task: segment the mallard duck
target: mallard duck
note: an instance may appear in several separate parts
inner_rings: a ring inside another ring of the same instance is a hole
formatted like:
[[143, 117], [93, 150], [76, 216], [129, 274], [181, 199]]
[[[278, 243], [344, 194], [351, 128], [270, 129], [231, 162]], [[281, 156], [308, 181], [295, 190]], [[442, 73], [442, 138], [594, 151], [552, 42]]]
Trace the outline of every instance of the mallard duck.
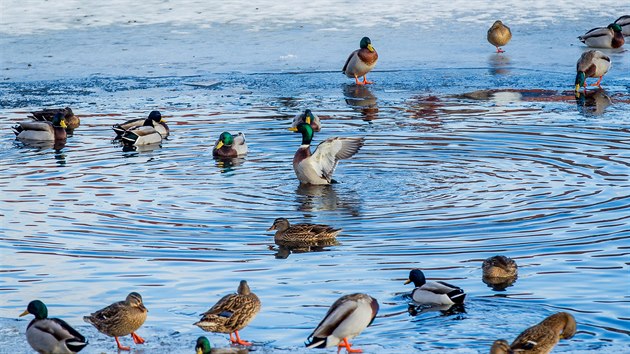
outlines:
[[408, 280], [404, 283], [405, 285], [413, 282], [416, 288], [412, 292], [411, 296], [416, 303], [426, 305], [444, 305], [463, 304], [466, 295], [462, 289], [456, 286], [441, 281], [433, 282], [427, 282], [424, 273], [419, 269], [414, 269], [410, 271]]
[[[343, 67], [342, 72], [345, 75], [350, 78], [354, 78], [357, 85], [373, 84], [373, 82], [367, 80], [366, 75], [368, 73], [374, 68], [378, 59], [378, 54], [372, 45], [369, 37], [363, 37], [360, 42], [360, 49], [355, 50], [350, 54]], [[363, 82], [359, 81], [358, 77], [363, 76]]]
[[140, 294], [136, 292], [132, 292], [127, 295], [125, 300], [114, 303], [83, 318], [85, 322], [92, 324], [100, 332], [115, 338], [119, 350], [130, 350], [130, 347], [122, 346], [117, 337], [125, 336], [130, 334], [135, 344], [142, 344], [146, 341], [135, 333], [143, 324], [146, 320], [148, 311], [144, 305]]
[[310, 125], [314, 132], [319, 132], [321, 129], [321, 125], [320, 120], [318, 116], [312, 113], [311, 109], [306, 109], [303, 113], [297, 114], [294, 118], [291, 127], [297, 127], [298, 124], [303, 123], [310, 124]]
[[245, 354], [249, 353], [249, 350], [244, 348], [212, 348], [209, 340], [204, 336], [200, 336], [197, 340], [195, 348], [197, 354]]
[[122, 141], [125, 146], [136, 146], [156, 144], [160, 144], [162, 141], [162, 136], [154, 127], [152, 118], [145, 119], [143, 126], [135, 127], [125, 131], [121, 137]]
[[67, 139], [67, 134], [65, 128], [67, 127], [65, 123], [64, 114], [60, 112], [56, 113], [51, 122], [45, 121], [36, 121], [22, 122], [18, 125], [13, 127], [14, 132], [18, 140], [37, 141], [61, 141]]
[[71, 108], [70, 107], [61, 108], [45, 109], [39, 111], [35, 111], [31, 112], [31, 118], [37, 121], [48, 121], [52, 122], [55, 114], [60, 113], [64, 114], [64, 118], [67, 130], [71, 131], [75, 129], [80, 126], [80, 121], [79, 117], [75, 116]]
[[[203, 314], [201, 320], [193, 324], [207, 332], [229, 333], [231, 342], [237, 344], [251, 346], [250, 342], [245, 341], [240, 338], [238, 331], [246, 327], [254, 318], [260, 310], [261, 304], [259, 299], [250, 289], [246, 281], [241, 280], [236, 294], [230, 294], [223, 297], [211, 308]], [[233, 332], [236, 338], [234, 339], [232, 334]]]
[[503, 53], [504, 51], [500, 47], [505, 45], [511, 40], [512, 36], [510, 28], [502, 23], [502, 21], [498, 20], [493, 23], [493, 25], [487, 30], [487, 40], [493, 45], [497, 48], [497, 53]]
[[629, 15], [625, 15], [620, 17], [613, 23], [619, 25], [622, 29], [622, 34], [625, 36], [630, 36], [630, 17]]
[[273, 224], [267, 231], [277, 230], [274, 236], [275, 243], [307, 243], [321, 241], [334, 240], [337, 235], [343, 230], [341, 229], [336, 229], [326, 225], [304, 223], [291, 225], [286, 218], [276, 218]]
[[352, 157], [364, 145], [364, 138], [341, 138], [339, 137], [329, 138], [319, 144], [314, 152], [311, 155], [310, 146], [311, 142], [314, 136], [313, 130], [309, 124], [303, 123], [295, 127], [289, 128], [290, 131], [302, 133], [302, 143], [294, 155], [293, 163], [293, 167], [297, 177], [301, 183], [307, 184], [324, 185], [332, 183], [332, 175], [337, 165], [339, 160]]
[[517, 272], [518, 268], [516, 262], [512, 259], [508, 257], [501, 255], [497, 255], [488, 258], [483, 261], [482, 265], [483, 277], [500, 278], [506, 278], [513, 277], [517, 276]]
[[19, 316], [21, 317], [32, 313], [35, 317], [27, 327], [26, 333], [27, 341], [34, 350], [41, 354], [69, 354], [76, 353], [82, 350], [88, 343], [82, 335], [63, 320], [56, 318], [48, 318], [48, 311], [46, 306], [41, 300], [33, 300], [28, 304], [27, 309]]
[[247, 153], [247, 146], [244, 134], [240, 132], [235, 135], [228, 132], [222, 132], [215, 144], [212, 152], [214, 157], [225, 158], [234, 158], [242, 156]]
[[352, 353], [361, 352], [361, 349], [352, 349], [349, 340], [357, 336], [374, 321], [379, 309], [378, 301], [369, 295], [361, 293], [356, 293], [343, 296], [336, 300], [329, 309], [325, 316], [308, 338], [309, 342], [305, 343], [307, 348], [323, 348], [337, 346], [339, 352], [344, 346], [347, 351]]
[[546, 354], [551, 352], [560, 339], [571, 339], [576, 332], [576, 323], [574, 317], [570, 314], [566, 312], [559, 312], [545, 318], [542, 322], [525, 330], [508, 346], [506, 340], [498, 340], [493, 343], [490, 353], [495, 354], [519, 353], [528, 354]]
[[153, 111], [149, 114], [148, 118], [140, 118], [129, 120], [123, 123], [113, 125], [112, 128], [115, 132], [117, 134], [117, 138], [120, 138], [125, 132], [134, 128], [139, 127], [146, 125], [147, 119], [151, 120], [151, 124], [162, 137], [165, 138], [169, 135], [170, 129], [166, 123], [166, 120], [162, 118], [160, 111]]
[[611, 66], [611, 62], [610, 58], [601, 52], [596, 50], [590, 50], [583, 53], [577, 63], [576, 68], [577, 72], [575, 82], [575, 92], [578, 92], [580, 87], [583, 86], [585, 91], [587, 85], [585, 81], [587, 77], [599, 77], [598, 81], [594, 84], [590, 85], [601, 87], [600, 84], [603, 77], [608, 71]]
[[590, 30], [583, 35], [578, 37], [579, 40], [587, 45], [587, 46], [595, 48], [605, 48], [612, 49], [621, 47], [626, 42], [622, 33], [622, 27], [618, 24], [614, 23], [605, 27], [595, 28]]

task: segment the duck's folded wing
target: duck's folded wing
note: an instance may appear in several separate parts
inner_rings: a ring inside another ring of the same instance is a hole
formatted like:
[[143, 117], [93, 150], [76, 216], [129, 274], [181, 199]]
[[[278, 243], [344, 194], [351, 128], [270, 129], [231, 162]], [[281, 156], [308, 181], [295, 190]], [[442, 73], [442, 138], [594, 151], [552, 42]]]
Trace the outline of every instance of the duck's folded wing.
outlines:
[[23, 130], [42, 131], [51, 131], [52, 126], [50, 123], [37, 121], [30, 121], [32, 122], [26, 121], [28, 122], [21, 122], [19, 123]]
[[339, 325], [341, 323], [347, 318], [357, 309], [358, 305], [357, 301], [338, 301], [344, 298], [342, 297], [335, 302], [331, 307], [324, 318], [309, 337], [309, 338], [313, 337], [324, 338], [330, 336]]
[[557, 342], [554, 331], [551, 329], [544, 326], [536, 325], [525, 330], [515, 339], [511, 345], [511, 347], [516, 353], [519, 350], [535, 351], [537, 347], [539, 347], [544, 344], [548, 344]]
[[241, 145], [245, 144], [246, 140], [245, 139], [245, 135], [241, 132], [239, 132], [234, 138], [234, 144], [237, 145]]
[[424, 290], [432, 292], [436, 294], [448, 294], [454, 290], [459, 289], [459, 288], [450, 284], [443, 282], [428, 282], [420, 288]]
[[363, 146], [364, 138], [342, 138], [337, 137], [333, 138], [330, 138], [320, 143], [315, 151], [312, 155], [312, 160], [316, 165], [316, 166], [322, 173], [322, 177], [330, 180], [339, 160], [352, 157]]
[[56, 318], [52, 318], [54, 319], [50, 319], [53, 321], [69, 335], [73, 338], [85, 343], [85, 339], [83, 335], [82, 335], [72, 327], [66, 322], [64, 320]]
[[578, 37], [583, 43], [586, 39], [610, 35], [610, 31], [608, 28], [604, 27], [599, 27], [601, 28], [594, 28], [590, 30], [583, 35]]
[[343, 67], [342, 72], [344, 74], [345, 74], [349, 64], [351, 60], [354, 55], [358, 55], [359, 50], [355, 50], [349, 55]]
[[142, 127], [138, 127], [130, 131], [132, 132], [138, 136], [146, 136], [152, 134], [157, 133], [157, 131], [154, 127], [146, 126], [140, 126]]

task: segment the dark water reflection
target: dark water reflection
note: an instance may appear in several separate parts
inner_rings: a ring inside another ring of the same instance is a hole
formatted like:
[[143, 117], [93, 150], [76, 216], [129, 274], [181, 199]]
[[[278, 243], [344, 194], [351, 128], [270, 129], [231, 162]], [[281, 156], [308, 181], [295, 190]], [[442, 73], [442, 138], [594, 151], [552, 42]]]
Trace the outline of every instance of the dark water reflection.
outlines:
[[[83, 315], [132, 291], [140, 291], [151, 313], [145, 329], [149, 337], [169, 339], [148, 341], [146, 352], [165, 347], [181, 353], [201, 332], [192, 325], [197, 315], [245, 278], [263, 302], [263, 310], [242, 335], [258, 343], [262, 352], [305, 352], [302, 343], [330, 304], [341, 294], [363, 290], [380, 300], [381, 310], [373, 326], [355, 340], [368, 352], [442, 351], [463, 348], [485, 353], [495, 338], [513, 338], [523, 329], [559, 309], [574, 313], [580, 330], [574, 339], [560, 345], [559, 351], [579, 350], [594, 352], [628, 344], [628, 277], [630, 186], [630, 146], [625, 109], [615, 103], [587, 120], [564, 94], [527, 91], [479, 92], [471, 96], [452, 96], [412, 91], [392, 94], [378, 88], [346, 85], [340, 101], [337, 92], [315, 98], [309, 94], [292, 98], [223, 93], [222, 102], [210, 100], [220, 94], [184, 90], [160, 109], [168, 116], [172, 134], [157, 150], [125, 152], [112, 143], [111, 124], [144, 114], [145, 109], [129, 109], [120, 116], [104, 115], [87, 105], [74, 109], [83, 122], [63, 148], [18, 146], [8, 128], [23, 117], [22, 111], [1, 111], [0, 212], [2, 218], [0, 284], [0, 317], [13, 320], [31, 297], [45, 300], [54, 314], [80, 326]], [[316, 143], [332, 136], [364, 136], [367, 143], [354, 158], [341, 161], [335, 173], [338, 185], [305, 187], [297, 185], [290, 161], [301, 140], [286, 130], [293, 115], [307, 106], [324, 118]], [[431, 280], [442, 280], [461, 286], [468, 293], [464, 311], [414, 309], [411, 317], [404, 282], [410, 268], [425, 268]], [[321, 223], [343, 228], [338, 244], [304, 249], [275, 245], [272, 234], [265, 231], [277, 216], [301, 222]], [[519, 279], [507, 287], [489, 287], [481, 278], [481, 262], [494, 254], [507, 254], [519, 264]], [[212, 159], [213, 138], [223, 131], [245, 131], [250, 151], [243, 159], [220, 161]], [[88, 327], [80, 327], [89, 337], [94, 353], [112, 346]], [[210, 339], [224, 347], [226, 338], [216, 335]], [[0, 340], [9, 344], [13, 337], [0, 332]]]

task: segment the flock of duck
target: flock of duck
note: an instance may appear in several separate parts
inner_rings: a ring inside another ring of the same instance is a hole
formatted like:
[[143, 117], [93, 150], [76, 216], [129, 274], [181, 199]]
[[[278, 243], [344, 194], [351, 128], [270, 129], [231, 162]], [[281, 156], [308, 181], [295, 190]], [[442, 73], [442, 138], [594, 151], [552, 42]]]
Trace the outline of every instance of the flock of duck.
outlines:
[[[364, 138], [330, 138], [320, 143], [313, 153], [310, 148], [315, 133], [321, 130], [321, 120], [308, 108], [303, 113], [296, 115], [289, 130], [301, 134], [302, 142], [293, 159], [294, 171], [300, 183], [320, 185], [333, 183], [332, 175], [339, 161], [354, 156], [363, 145]], [[307, 338], [306, 348], [338, 347], [338, 352], [344, 348], [351, 353], [361, 352], [348, 341], [357, 336], [374, 321], [379, 309], [378, 300], [364, 293], [343, 295], [333, 303], [321, 321]], [[242, 279], [235, 293], [224, 296], [193, 324], [205, 331], [229, 334], [231, 342], [240, 346], [222, 349], [213, 348], [205, 336], [198, 337], [195, 347], [197, 354], [224, 353], [247, 353], [251, 343], [241, 339], [239, 332], [249, 324], [261, 309], [261, 301], [251, 290], [247, 282]], [[33, 300], [21, 315], [33, 314], [35, 318], [27, 325], [26, 338], [31, 347], [41, 354], [72, 354], [80, 351], [89, 344], [82, 335], [63, 320], [49, 317], [46, 305], [41, 300]], [[549, 353], [560, 339], [570, 339], [576, 332], [575, 318], [567, 312], [558, 312], [525, 330], [510, 343], [505, 340], [495, 340], [490, 349], [490, 354], [525, 353], [536, 354]], [[119, 342], [119, 337], [130, 335], [136, 345], [146, 342], [136, 332], [146, 320], [148, 311], [139, 293], [132, 292], [122, 301], [116, 302], [83, 318], [100, 332], [114, 338], [119, 350], [130, 350]], [[23, 122], [13, 128], [18, 139], [25, 141], [51, 141], [66, 140], [67, 134], [79, 126], [80, 121], [69, 108], [32, 112], [31, 121]], [[277, 218], [267, 231], [276, 231], [274, 239], [277, 244], [293, 247], [334, 244], [341, 229], [315, 224], [291, 224], [286, 218]], [[413, 283], [415, 287], [410, 296], [414, 304], [420, 306], [454, 306], [463, 305], [466, 295], [460, 287], [440, 281], [427, 281], [421, 269], [412, 269], [405, 284]], [[134, 119], [112, 126], [117, 138], [126, 146], [158, 144], [171, 132], [159, 111], [152, 111], [146, 119]], [[365, 37], [360, 40], [360, 48], [352, 52], [346, 61], [342, 71], [358, 85], [372, 84], [366, 76], [376, 65], [378, 55], [369, 38]], [[606, 27], [592, 29], [578, 39], [590, 47], [617, 48], [624, 44], [624, 36], [630, 36], [630, 16], [623, 16]], [[506, 256], [498, 255], [487, 259], [482, 263], [483, 281], [497, 289], [504, 289], [516, 280], [518, 267], [514, 261]], [[598, 50], [588, 50], [578, 59], [575, 86], [576, 95], [582, 86], [586, 90], [586, 77], [599, 77], [594, 86], [599, 86], [603, 77], [610, 68], [610, 58]], [[214, 145], [213, 156], [220, 158], [240, 157], [248, 153], [244, 133], [222, 132]], [[487, 39], [501, 53], [512, 37], [511, 30], [500, 21], [496, 21], [487, 32]]]

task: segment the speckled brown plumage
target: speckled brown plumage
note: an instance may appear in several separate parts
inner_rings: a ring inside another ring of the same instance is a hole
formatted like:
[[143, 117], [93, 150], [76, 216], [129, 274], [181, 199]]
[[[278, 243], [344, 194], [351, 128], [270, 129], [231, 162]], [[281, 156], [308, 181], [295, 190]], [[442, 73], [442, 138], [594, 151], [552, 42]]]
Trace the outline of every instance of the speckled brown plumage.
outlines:
[[141, 344], [145, 341], [134, 333], [137, 329], [141, 327], [146, 320], [148, 311], [144, 305], [140, 294], [133, 292], [127, 295], [125, 300], [114, 303], [89, 315], [84, 317], [84, 321], [91, 324], [95, 327], [102, 333], [115, 338], [119, 348], [128, 350], [128, 347], [122, 347], [119, 342], [117, 337], [123, 336], [131, 334], [136, 344]]
[[487, 40], [493, 45], [497, 48], [498, 53], [504, 52], [500, 47], [505, 45], [511, 40], [512, 36], [511, 31], [509, 27], [504, 25], [501, 21], [497, 20], [493, 24], [487, 31]]
[[286, 218], [276, 218], [272, 226], [267, 231], [277, 230], [274, 236], [275, 243], [304, 243], [306, 244], [321, 241], [330, 244], [343, 229], [336, 229], [327, 225], [303, 223], [291, 225]]
[[223, 297], [211, 308], [202, 314], [202, 319], [194, 324], [205, 331], [223, 333], [236, 333], [238, 338], [238, 331], [247, 326], [254, 318], [261, 309], [261, 303], [259, 299], [250, 289], [246, 281], [242, 280], [240, 283], [236, 294], [230, 294]]
[[551, 352], [560, 339], [571, 339], [576, 332], [576, 323], [574, 317], [570, 314], [566, 312], [558, 312], [546, 318], [538, 324], [527, 329], [520, 334], [507, 349], [502, 340], [494, 341], [490, 354], [506, 354], [512, 352], [526, 354], [547, 354]]
[[515, 277], [517, 274], [517, 265], [515, 261], [508, 257], [501, 255], [490, 257], [485, 260], [482, 265], [483, 276], [493, 278], [504, 278]]

